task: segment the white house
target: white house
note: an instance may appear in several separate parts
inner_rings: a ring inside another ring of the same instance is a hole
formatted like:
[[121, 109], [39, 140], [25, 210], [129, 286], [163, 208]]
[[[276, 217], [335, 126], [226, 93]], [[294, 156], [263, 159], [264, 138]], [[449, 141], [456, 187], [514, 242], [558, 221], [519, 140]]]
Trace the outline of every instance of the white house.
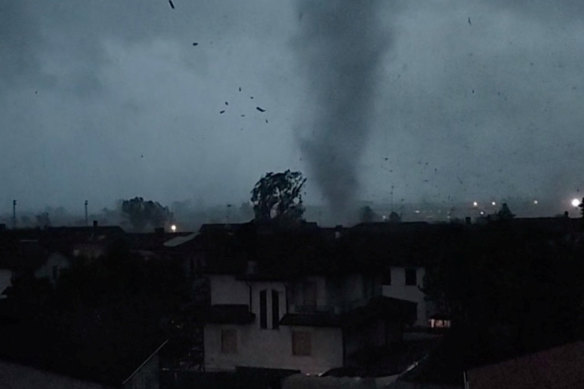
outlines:
[[[413, 304], [406, 304], [379, 296], [374, 287], [368, 288], [367, 283], [374, 285], [365, 275], [352, 274], [344, 277], [308, 276], [293, 280], [266, 280], [230, 275], [210, 275], [211, 295], [211, 304], [204, 330], [206, 370], [233, 370], [237, 367], [254, 367], [297, 370], [310, 374], [317, 374], [350, 364], [350, 357], [364, 348], [385, 346], [400, 338], [403, 317], [396, 314], [402, 309], [413, 308]], [[388, 307], [394, 304], [393, 311]]]
[[[249, 235], [229, 228], [222, 233], [217, 231], [206, 235], [203, 230], [200, 239], [210, 285], [211, 305], [205, 316], [204, 337], [204, 366], [207, 371], [232, 370], [242, 367], [295, 370], [308, 374], [319, 374], [331, 369], [359, 364], [359, 354], [375, 348], [386, 347], [401, 339], [403, 325], [415, 321], [415, 304], [404, 300], [381, 296], [381, 273], [366, 265], [356, 267], [354, 262], [344, 262], [335, 258], [336, 246], [322, 237], [322, 230], [305, 230], [281, 233]], [[250, 246], [246, 243], [250, 240], [254, 243]]]

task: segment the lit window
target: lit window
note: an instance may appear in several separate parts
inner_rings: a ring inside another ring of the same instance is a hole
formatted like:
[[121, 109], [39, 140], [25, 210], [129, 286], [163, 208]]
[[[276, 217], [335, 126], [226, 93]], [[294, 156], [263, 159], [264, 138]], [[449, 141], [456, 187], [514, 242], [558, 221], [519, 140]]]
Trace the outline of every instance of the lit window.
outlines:
[[451, 326], [451, 321], [447, 319], [437, 319], [433, 318], [429, 320], [431, 329], [432, 328], [450, 328]]
[[292, 331], [292, 354], [298, 356], [307, 356], [311, 355], [311, 336], [310, 332], [304, 331]]

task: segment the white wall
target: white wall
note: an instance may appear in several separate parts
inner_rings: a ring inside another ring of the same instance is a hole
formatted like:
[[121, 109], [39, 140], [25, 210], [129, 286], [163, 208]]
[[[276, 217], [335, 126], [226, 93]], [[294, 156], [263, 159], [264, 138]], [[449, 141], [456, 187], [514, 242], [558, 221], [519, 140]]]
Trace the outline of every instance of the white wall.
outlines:
[[[204, 330], [205, 346], [205, 367], [208, 371], [221, 370], [233, 370], [237, 366], [284, 369], [296, 369], [309, 374], [317, 374], [343, 365], [342, 336], [341, 330], [337, 328], [325, 328], [280, 326], [279, 330], [267, 329], [259, 329], [257, 322], [249, 325], [206, 325]], [[292, 354], [292, 331], [308, 331], [311, 335], [311, 356], [296, 356]], [[237, 354], [222, 354], [221, 349], [221, 329], [237, 329]]]
[[[334, 367], [342, 367], [342, 337], [341, 330], [337, 328], [291, 327], [283, 326], [273, 330], [272, 313], [272, 290], [277, 291], [279, 299], [279, 320], [286, 314], [286, 285], [281, 281], [256, 281], [248, 283], [236, 280], [233, 276], [210, 276], [212, 304], [248, 304], [250, 287], [252, 295], [251, 311], [256, 315], [253, 323], [245, 325], [229, 325], [207, 324], [204, 329], [205, 347], [205, 366], [207, 370], [232, 370], [237, 366], [290, 369], [298, 369], [308, 373], [319, 373]], [[311, 333], [311, 356], [292, 356], [292, 330], [307, 331]], [[221, 329], [235, 329], [237, 333], [237, 354], [225, 354], [221, 352]], [[327, 305], [326, 297], [325, 281], [323, 277], [308, 277], [307, 280], [315, 281], [317, 286], [317, 305]], [[260, 294], [261, 290], [266, 290], [266, 305], [267, 329], [260, 328]], [[302, 305], [302, 283], [299, 291], [293, 295]]]
[[229, 275], [214, 275], [209, 276], [211, 296], [211, 305], [222, 304], [242, 304], [249, 305], [249, 288], [245, 281], [236, 280], [235, 276]]
[[405, 273], [406, 267], [391, 267], [391, 285], [382, 285], [382, 292], [383, 296], [391, 297], [413, 302], [417, 303], [417, 319], [415, 323], [416, 326], [428, 326], [428, 319], [430, 312], [428, 312], [428, 305], [424, 298], [424, 293], [419, 289], [422, 287], [425, 273], [425, 269], [421, 267], [416, 267], [417, 278], [416, 276], [417, 285], [405, 285]]

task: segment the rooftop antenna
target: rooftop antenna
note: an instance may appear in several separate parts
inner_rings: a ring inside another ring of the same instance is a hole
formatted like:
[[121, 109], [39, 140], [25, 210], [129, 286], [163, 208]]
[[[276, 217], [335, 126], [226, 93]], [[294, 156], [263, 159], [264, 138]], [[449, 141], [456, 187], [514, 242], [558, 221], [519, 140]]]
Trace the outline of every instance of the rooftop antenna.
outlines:
[[85, 225], [88, 226], [88, 200], [85, 200], [84, 202], [85, 218]]
[[13, 200], [13, 214], [12, 221], [13, 229], [16, 229], [16, 209], [17, 201], [15, 200]]

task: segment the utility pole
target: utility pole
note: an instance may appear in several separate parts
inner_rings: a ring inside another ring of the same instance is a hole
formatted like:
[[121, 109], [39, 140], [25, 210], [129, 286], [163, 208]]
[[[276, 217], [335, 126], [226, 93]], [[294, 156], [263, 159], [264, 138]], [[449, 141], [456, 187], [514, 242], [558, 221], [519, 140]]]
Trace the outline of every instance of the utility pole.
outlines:
[[15, 200], [13, 200], [13, 217], [12, 219], [13, 229], [16, 229], [16, 209], [17, 201]]
[[88, 200], [85, 200], [84, 204], [85, 214], [85, 225], [88, 226]]

